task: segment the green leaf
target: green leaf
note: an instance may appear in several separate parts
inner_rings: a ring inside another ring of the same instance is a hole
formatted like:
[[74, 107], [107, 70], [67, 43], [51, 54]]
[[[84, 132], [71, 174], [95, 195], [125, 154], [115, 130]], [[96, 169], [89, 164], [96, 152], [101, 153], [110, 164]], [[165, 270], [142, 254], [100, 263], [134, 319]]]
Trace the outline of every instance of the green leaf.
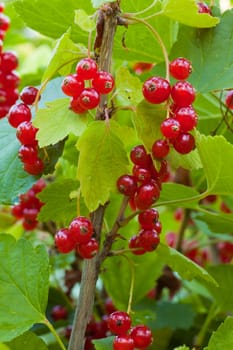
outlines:
[[128, 159], [121, 140], [111, 131], [111, 121], [109, 125], [102, 121], [97, 121], [90, 124], [85, 131], [80, 137], [78, 141], [77, 147], [80, 152], [80, 156], [78, 166], [78, 179], [80, 180], [81, 190], [86, 205], [90, 211], [94, 211], [100, 204], [104, 205], [109, 198], [110, 192], [115, 191], [117, 179], [123, 174], [127, 173]]
[[182, 346], [180, 346], [173, 349], [175, 350], [190, 350], [190, 348], [184, 345]]
[[33, 123], [39, 130], [37, 134], [37, 138], [39, 142], [39, 145], [41, 148], [52, 144], [53, 145], [62, 140], [71, 133], [79, 137], [86, 128], [87, 119], [87, 115], [78, 115], [69, 110], [69, 99], [65, 98], [56, 100], [46, 103], [47, 108], [43, 108], [38, 111], [35, 118]]
[[82, 30], [89, 32], [93, 31], [95, 29], [96, 25], [94, 21], [88, 15], [83, 9], [79, 9], [75, 11], [75, 24], [79, 26]]
[[232, 349], [233, 347], [233, 335], [232, 331], [233, 327], [233, 318], [228, 316], [225, 320], [212, 335], [209, 341], [208, 346], [203, 349], [206, 350], [215, 350]]
[[167, 328], [175, 330], [178, 329], [183, 329], [187, 330], [193, 325], [195, 314], [193, 307], [189, 304], [174, 303], [163, 301], [165, 302], [158, 302], [156, 309], [156, 319], [155, 321], [156, 329], [162, 329]]
[[[91, 0], [91, 2], [94, 8], [98, 8], [99, 7], [105, 3], [106, 3], [106, 0]], [[107, 2], [111, 3], [109, 2], [113, 2], [116, 0], [110, 0]]]
[[27, 191], [36, 180], [36, 178], [31, 176], [24, 172], [22, 164], [18, 157], [18, 153], [20, 145], [15, 135], [15, 129], [10, 126], [7, 120], [2, 119], [0, 122], [0, 202], [3, 204], [13, 204], [19, 194]]
[[108, 337], [101, 339], [92, 340], [93, 344], [94, 342], [95, 348], [97, 350], [112, 350], [113, 346], [113, 341], [115, 337], [111, 336], [109, 337]]
[[[219, 19], [211, 15], [207, 14], [202, 14], [198, 13], [198, 8], [197, 4], [195, 0], [179, 0], [179, 3], [175, 0], [164, 0], [162, 10], [165, 15], [186, 25], [195, 27], [204, 28], [212, 27], [219, 23]], [[183, 9], [189, 9], [188, 10]]]
[[192, 62], [193, 70], [189, 80], [200, 93], [229, 88], [232, 88], [232, 82], [233, 68], [232, 64], [233, 58], [233, 39], [231, 34], [231, 30], [233, 18], [233, 10], [231, 10], [226, 12], [222, 15], [220, 24], [214, 28], [202, 30], [198, 30], [182, 26], [180, 29], [177, 42], [174, 46], [171, 54], [172, 58], [179, 57], [186, 57]]
[[180, 154], [177, 152], [172, 148], [171, 148], [169, 153], [168, 158], [167, 158], [172, 168], [176, 169], [180, 167], [184, 167], [183, 168], [191, 171], [192, 170], [196, 170], [202, 168], [202, 165], [199, 154], [196, 149], [192, 151], [188, 154]]
[[196, 190], [191, 187], [185, 186], [180, 184], [170, 183], [164, 183], [162, 186], [162, 192], [161, 190], [160, 198], [157, 204], [162, 205], [163, 205], [164, 202], [167, 205], [178, 207], [177, 206], [185, 208], [196, 208], [199, 200], [198, 195], [199, 197], [199, 194]]
[[157, 254], [159, 259], [160, 259], [173, 270], [177, 272], [183, 279], [191, 280], [195, 278], [202, 281], [205, 281], [213, 285], [217, 285], [217, 284], [213, 277], [204, 269], [177, 251], [177, 250], [163, 244], [160, 244], [156, 250], [156, 254]]
[[233, 161], [233, 145], [226, 141], [226, 139], [222, 136], [207, 137], [203, 135], [201, 135], [197, 143], [197, 147], [206, 177], [207, 181], [207, 190], [208, 194], [233, 194], [233, 179], [232, 175]]
[[70, 29], [68, 32], [64, 33], [58, 41], [54, 50], [52, 56], [44, 73], [42, 79], [42, 84], [46, 80], [52, 78], [58, 72], [62, 75], [68, 75], [71, 71], [72, 65], [77, 62], [79, 58], [85, 57], [87, 55], [87, 51], [85, 47], [81, 45], [74, 44], [74, 43], [70, 38]]
[[142, 83], [138, 77], [132, 75], [126, 67], [121, 67], [117, 70], [116, 75], [116, 87], [117, 89], [115, 93], [117, 94], [122, 102], [127, 105], [133, 105], [133, 106], [137, 104], [143, 99], [142, 92]]
[[11, 341], [11, 342], [5, 344], [8, 346], [9, 350], [20, 350], [24, 349], [31, 350], [46, 350], [48, 349], [46, 345], [42, 339], [41, 339], [35, 334], [31, 332], [26, 332], [20, 336]]
[[0, 350], [11, 350], [8, 346], [4, 344], [0, 344]]
[[[46, 187], [38, 196], [45, 205], [41, 209], [38, 217], [40, 221], [54, 221], [58, 224], [68, 225], [71, 220], [76, 216], [77, 212], [77, 192], [79, 188], [79, 184], [78, 181], [71, 179], [67, 179], [63, 180], [58, 180], [46, 186]], [[82, 206], [82, 215], [84, 215], [83, 210], [83, 203]]]
[[206, 211], [203, 213], [195, 213], [193, 216], [195, 222], [204, 222], [207, 226], [210, 231], [214, 233], [228, 233], [232, 231], [233, 223], [233, 214], [226, 214], [219, 212], [215, 212], [211, 210], [210, 212]]
[[139, 137], [143, 142], [148, 149], [150, 149], [155, 140], [161, 138], [160, 126], [161, 122], [165, 119], [166, 115], [166, 107], [162, 104], [158, 105], [154, 105], [147, 102], [144, 100], [137, 106], [136, 113], [134, 116], [134, 123]]
[[3, 234], [0, 237], [0, 316], [1, 321], [0, 336], [0, 341], [3, 342], [9, 341], [25, 332], [35, 323], [43, 323], [45, 320], [45, 311], [47, 303], [49, 280], [49, 272], [48, 255], [44, 246], [33, 247], [29, 241], [22, 239], [16, 242], [12, 236]]

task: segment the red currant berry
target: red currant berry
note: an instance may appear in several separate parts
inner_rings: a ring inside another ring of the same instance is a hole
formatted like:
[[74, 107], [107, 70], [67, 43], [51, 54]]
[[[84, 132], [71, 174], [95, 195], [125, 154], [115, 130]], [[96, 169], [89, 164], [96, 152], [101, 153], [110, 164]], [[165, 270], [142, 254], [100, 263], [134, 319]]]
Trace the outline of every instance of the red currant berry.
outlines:
[[138, 145], [133, 148], [130, 153], [130, 158], [131, 160], [134, 164], [144, 168], [148, 168], [149, 164], [150, 166], [150, 161], [149, 156], [146, 151], [145, 147], [142, 145]]
[[198, 13], [203, 13], [210, 14], [211, 16], [211, 11], [210, 7], [205, 3], [203, 2], [199, 2], [197, 3], [198, 9]]
[[81, 244], [86, 243], [90, 240], [93, 234], [93, 226], [91, 222], [88, 218], [81, 216], [79, 216], [72, 220], [72, 221], [69, 226], [69, 230], [71, 235], [72, 235], [73, 239], [77, 244]]
[[97, 72], [93, 80], [92, 79], [92, 84], [93, 88], [101, 94], [107, 94], [111, 92], [113, 90], [114, 86], [114, 79], [110, 73], [103, 71], [97, 71]]
[[66, 320], [68, 317], [68, 311], [66, 307], [61, 305], [56, 305], [52, 308], [51, 312], [51, 316], [54, 321], [62, 320]]
[[130, 335], [133, 339], [134, 340], [135, 348], [142, 349], [146, 348], [150, 345], [152, 344], [153, 340], [152, 333], [150, 329], [147, 326], [143, 325], [139, 325], [134, 327], [131, 329]]
[[39, 175], [43, 172], [44, 168], [44, 164], [42, 160], [40, 159], [38, 159], [34, 162], [36, 163], [26, 163], [25, 161], [24, 166], [24, 168], [23, 166], [25, 172], [29, 173], [31, 175]]
[[159, 221], [155, 222], [153, 229], [159, 234], [161, 233], [162, 229], [162, 225], [160, 221], [158, 220]]
[[135, 203], [138, 209], [143, 210], [145, 210], [151, 207], [152, 204], [159, 198], [160, 194], [160, 190], [158, 185], [154, 182], [149, 182], [151, 183], [145, 184], [139, 187], [135, 195]]
[[175, 138], [180, 134], [181, 128], [180, 124], [176, 119], [172, 118], [166, 118], [161, 124], [160, 128], [163, 135], [167, 138], [171, 139]]
[[233, 109], [233, 90], [229, 90], [231, 91], [228, 91], [225, 99], [225, 103], [228, 109]]
[[117, 187], [118, 191], [126, 196], [132, 197], [136, 191], [137, 189], [137, 180], [134, 176], [128, 175], [122, 175], [117, 181]]
[[7, 74], [6, 74], [3, 81], [4, 88], [10, 90], [10, 89], [14, 89], [17, 88], [20, 82], [20, 78], [18, 74], [15, 72], [11, 72]]
[[23, 122], [29, 122], [31, 119], [31, 113], [30, 109], [26, 104], [20, 103], [21, 104], [14, 105], [10, 108], [9, 112], [8, 119], [9, 122], [12, 127], [16, 128]]
[[78, 75], [81, 79], [86, 80], [92, 79], [94, 78], [96, 73], [97, 73], [97, 66], [96, 62], [92, 59], [88, 58], [84, 58], [78, 63], [76, 67], [76, 71]]
[[87, 112], [87, 109], [82, 107], [80, 104], [80, 100], [79, 97], [77, 98], [72, 98], [70, 101], [70, 103], [69, 107], [74, 113], [79, 114], [83, 114]]
[[10, 107], [6, 105], [2, 105], [4, 106], [0, 106], [0, 119], [6, 117], [6, 116], [8, 113], [10, 109]]
[[28, 105], [32, 105], [35, 101], [38, 93], [39, 91], [36, 87], [32, 86], [26, 86], [28, 87], [24, 87], [24, 88], [21, 92], [19, 97], [24, 103]]
[[89, 109], [93, 109], [97, 107], [100, 101], [100, 97], [98, 92], [95, 89], [91, 88], [85, 88], [81, 93], [79, 97], [80, 106], [84, 109], [88, 110]]
[[148, 183], [151, 179], [151, 174], [150, 170], [146, 169], [143, 168], [137, 165], [134, 165], [133, 170], [133, 175], [136, 179], [139, 182], [143, 184]]
[[46, 187], [46, 183], [44, 179], [42, 178], [38, 180], [32, 187], [32, 189], [34, 192], [36, 194], [40, 192]]
[[74, 97], [78, 97], [80, 95], [84, 88], [85, 87], [84, 80], [80, 78], [77, 74], [71, 74], [67, 76], [66, 76], [63, 81], [61, 87], [63, 92], [68, 96]]
[[17, 203], [19, 204], [14, 204], [16, 205], [12, 206], [11, 210], [11, 214], [18, 219], [23, 218], [23, 207], [21, 203]]
[[145, 99], [149, 102], [155, 104], [159, 104], [165, 101], [169, 98], [171, 88], [169, 83], [167, 80], [160, 77], [152, 77], [150, 78], [144, 82], [142, 90]]
[[134, 236], [130, 238], [129, 243], [129, 249], [131, 249], [133, 254], [136, 255], [141, 255], [146, 253], [145, 249], [141, 246], [141, 243], [139, 235], [134, 235]]
[[68, 253], [72, 251], [75, 247], [76, 246], [76, 242], [73, 240], [73, 236], [72, 236], [67, 228], [61, 228], [55, 235], [55, 244], [57, 248], [60, 253]]
[[22, 145], [19, 150], [18, 153], [19, 158], [20, 158], [23, 163], [32, 164], [33, 164], [37, 161], [38, 157], [38, 154], [37, 147], [35, 147], [27, 145]]
[[152, 69], [153, 68], [153, 64], [152, 63], [144, 62], [138, 62], [136, 63], [135, 63], [133, 67], [132, 68], [132, 69], [135, 73], [139, 75], [143, 73]]
[[23, 218], [22, 225], [24, 229], [29, 231], [33, 230], [37, 227], [38, 223], [38, 221], [34, 220], [29, 220], [25, 218]]
[[159, 216], [159, 212], [155, 209], [153, 207], [142, 212], [138, 215], [138, 221], [140, 225], [143, 229], [148, 230], [154, 229], [155, 224], [158, 220]]
[[76, 249], [78, 254], [84, 259], [90, 259], [94, 257], [98, 252], [99, 248], [99, 245], [95, 238], [91, 238], [87, 243], [78, 244]]
[[39, 210], [36, 208], [24, 208], [23, 211], [23, 215], [26, 220], [32, 221], [36, 221], [38, 213], [39, 213]]
[[4, 12], [5, 6], [3, 2], [0, 2], [0, 12]]
[[27, 145], [34, 146], [38, 143], [36, 139], [35, 139], [38, 129], [33, 126], [31, 121], [28, 122], [26, 121], [19, 124], [16, 131], [16, 136], [22, 145]]
[[169, 67], [170, 73], [175, 79], [180, 80], [184, 80], [188, 78], [192, 71], [192, 67], [191, 62], [186, 59], [181, 57], [182, 58], [177, 58], [170, 62]]
[[187, 154], [191, 152], [195, 147], [195, 140], [193, 136], [191, 134], [187, 133], [181, 133], [175, 140], [174, 145], [173, 143], [174, 148], [178, 153], [183, 154]]
[[155, 230], [141, 230], [139, 234], [139, 238], [140, 244], [145, 251], [148, 252], [154, 251], [156, 249], [160, 242], [160, 238], [158, 234]]
[[174, 116], [175, 119], [179, 121], [181, 127], [181, 131], [183, 132], [187, 132], [192, 130], [196, 127], [198, 118], [197, 119], [197, 115], [193, 107], [191, 106], [187, 106], [189, 107], [183, 107], [177, 110], [177, 111]]
[[14, 105], [16, 102], [19, 96], [18, 91], [17, 89], [6, 89], [6, 103], [10, 106]]
[[123, 336], [116, 336], [113, 342], [113, 350], [134, 350], [134, 342], [132, 338], [130, 336], [126, 335], [121, 335]]
[[107, 322], [108, 326], [108, 327], [112, 333], [119, 335], [126, 335], [131, 326], [131, 319], [127, 312], [120, 311], [116, 311], [109, 315]]
[[64, 334], [65, 338], [69, 340], [71, 336], [72, 330], [72, 325], [69, 325], [65, 327]]
[[0, 69], [5, 72], [8, 73], [14, 70], [18, 67], [18, 60], [17, 56], [14, 52], [10, 51], [7, 51], [2, 53], [1, 58]]
[[6, 32], [9, 29], [10, 25], [10, 21], [9, 17], [5, 15], [2, 13], [0, 13], [0, 29]]
[[219, 256], [222, 263], [230, 263], [231, 259], [232, 261], [233, 253], [233, 244], [230, 242], [219, 242], [217, 245], [217, 247], [219, 251]]
[[156, 140], [152, 146], [152, 154], [155, 159], [161, 159], [166, 157], [169, 153], [170, 148], [169, 145], [168, 141], [165, 139], [158, 139], [160, 140]]
[[191, 84], [189, 82], [185, 81], [179, 81], [172, 87], [171, 91], [171, 95], [173, 100], [177, 106], [182, 107], [186, 107], [190, 105], [194, 102], [195, 98], [195, 90]]

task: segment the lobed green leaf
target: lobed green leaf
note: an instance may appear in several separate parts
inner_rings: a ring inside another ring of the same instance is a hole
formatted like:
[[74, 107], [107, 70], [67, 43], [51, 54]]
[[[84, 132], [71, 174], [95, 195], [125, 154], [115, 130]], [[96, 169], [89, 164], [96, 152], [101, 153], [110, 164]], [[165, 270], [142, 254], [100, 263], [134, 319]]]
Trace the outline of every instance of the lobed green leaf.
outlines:
[[225, 320], [212, 335], [209, 341], [208, 346], [203, 349], [206, 350], [213, 350], [232, 349], [233, 347], [233, 335], [232, 331], [233, 327], [233, 318], [228, 316]]
[[[31, 350], [47, 350], [48, 348], [44, 341], [35, 334], [31, 332], [27, 332], [14, 339], [12, 341], [5, 344], [9, 350], [20, 350], [24, 349]], [[5, 350], [3, 349], [2, 349], [0, 346], [0, 350]]]

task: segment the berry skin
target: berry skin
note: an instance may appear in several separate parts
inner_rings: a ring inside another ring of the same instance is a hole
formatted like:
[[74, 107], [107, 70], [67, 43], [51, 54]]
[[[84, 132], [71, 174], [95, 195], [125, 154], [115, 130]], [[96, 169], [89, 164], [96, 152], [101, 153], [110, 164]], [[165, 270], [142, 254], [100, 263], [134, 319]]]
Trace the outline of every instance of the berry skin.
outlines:
[[64, 229], [60, 229], [55, 235], [55, 244], [57, 248], [60, 253], [68, 253], [72, 251], [75, 248], [76, 244], [74, 240], [73, 241], [73, 236], [71, 235], [69, 230], [66, 228], [62, 228]]
[[175, 140], [174, 145], [173, 143], [174, 148], [178, 153], [183, 154], [187, 154], [191, 152], [195, 147], [195, 140], [193, 136], [191, 134], [187, 133], [181, 133]]
[[78, 244], [76, 249], [78, 254], [84, 259], [90, 259], [92, 258], [98, 253], [99, 247], [98, 243], [95, 238], [91, 238], [87, 243]]
[[151, 179], [151, 174], [150, 170], [146, 169], [143, 168], [138, 166], [139, 165], [134, 165], [133, 170], [133, 174], [137, 181], [143, 184], [148, 183]]
[[158, 220], [159, 216], [159, 212], [155, 209], [153, 207], [142, 212], [138, 215], [138, 221], [142, 229], [149, 230], [154, 229], [155, 224]]
[[25, 172], [29, 173], [31, 175], [38, 175], [42, 174], [42, 173], [44, 169], [44, 164], [42, 160], [40, 159], [38, 159], [34, 162], [36, 163], [27, 163], [25, 162], [23, 167]]
[[158, 139], [160, 140], [156, 140], [152, 146], [152, 154], [155, 159], [162, 159], [166, 157], [169, 153], [170, 149], [168, 141], [165, 139]]
[[225, 99], [225, 103], [228, 108], [229, 109], [233, 109], [233, 90], [229, 90], [231, 91], [228, 91]]
[[14, 105], [10, 108], [9, 112], [8, 119], [9, 122], [12, 127], [16, 128], [23, 122], [29, 122], [31, 119], [31, 113], [30, 109], [26, 104], [22, 103], [19, 104], [15, 105]]
[[65, 95], [73, 97], [78, 97], [81, 93], [83, 90], [85, 86], [83, 79], [82, 79], [76, 74], [71, 74], [67, 76], [66, 76], [63, 81], [61, 87], [62, 90]]
[[28, 123], [27, 121], [19, 124], [16, 131], [16, 136], [22, 145], [29, 145], [33, 146], [37, 145], [37, 140], [35, 139], [38, 129], [33, 126], [30, 120]]
[[153, 104], [159, 104], [165, 101], [169, 98], [171, 88], [169, 83], [167, 80], [160, 77], [151, 77], [144, 82], [142, 90], [145, 99], [149, 102]]
[[170, 73], [175, 79], [180, 80], [186, 80], [189, 76], [191, 74], [192, 70], [191, 62], [186, 59], [181, 57], [182, 58], [177, 58], [170, 62], [169, 67]]
[[171, 92], [171, 96], [175, 104], [180, 107], [187, 107], [193, 103], [195, 99], [195, 90], [191, 84], [189, 82], [185, 81], [179, 81], [172, 87]]
[[81, 79], [86, 80], [92, 79], [94, 78], [96, 73], [97, 73], [97, 66], [96, 62], [92, 59], [88, 58], [84, 58], [77, 64], [76, 68], [76, 72]]
[[151, 207], [152, 204], [159, 198], [160, 194], [160, 190], [158, 185], [154, 182], [149, 182], [151, 183], [145, 184], [139, 187], [135, 195], [135, 203], [137, 208], [141, 210], [145, 210]]
[[129, 249], [131, 249], [133, 254], [136, 255], [141, 255], [146, 253], [145, 249], [141, 246], [141, 243], [139, 235], [135, 235], [131, 237], [129, 241]]
[[89, 109], [93, 109], [97, 107], [100, 101], [100, 97], [98, 92], [95, 89], [91, 88], [86, 88], [85, 90], [84, 88], [79, 97], [80, 105], [82, 108], [87, 110]]
[[33, 164], [37, 161], [38, 157], [38, 155], [37, 148], [32, 146], [27, 145], [23, 145], [19, 148], [18, 155], [19, 157], [23, 163]]
[[87, 109], [82, 107], [80, 104], [80, 100], [78, 96], [78, 98], [75, 97], [71, 99], [70, 102], [69, 108], [75, 113], [78, 114], [83, 114], [87, 112]]
[[211, 14], [211, 10], [207, 4], [202, 2], [198, 2], [197, 4], [198, 8], [198, 13], [204, 13], [212, 15]]
[[26, 86], [28, 87], [24, 87], [19, 96], [22, 101], [27, 105], [32, 105], [35, 101], [37, 95], [39, 91], [36, 87], [30, 86]]
[[134, 350], [134, 343], [133, 338], [127, 335], [122, 335], [124, 336], [116, 336], [113, 342], [113, 350]]
[[130, 336], [133, 338], [135, 346], [135, 348], [142, 349], [146, 348], [147, 347], [152, 344], [153, 340], [152, 333], [150, 329], [147, 326], [143, 325], [140, 325], [133, 327], [130, 332]]
[[138, 62], [136, 63], [135, 63], [133, 67], [132, 68], [132, 69], [135, 73], [139, 75], [143, 73], [152, 69], [153, 68], [153, 64], [152, 63], [144, 62]]
[[106, 94], [110, 93], [113, 89], [115, 84], [114, 83], [114, 79], [110, 73], [103, 71], [98, 71], [95, 76], [93, 80], [92, 79], [92, 84], [93, 88], [101, 94]]
[[180, 134], [181, 128], [180, 124], [176, 119], [172, 118], [166, 118], [161, 124], [160, 128], [163, 135], [164, 136], [167, 138], [171, 139], [175, 138]]
[[2, 13], [1, 12], [3, 11], [0, 11], [0, 29], [6, 32], [9, 29], [10, 25], [10, 21], [9, 17], [5, 15]]
[[126, 196], [132, 197], [135, 193], [137, 189], [137, 181], [135, 177], [130, 175], [122, 175], [117, 181], [117, 185], [118, 191]]
[[198, 118], [197, 119], [197, 115], [193, 107], [191, 106], [187, 106], [189, 107], [183, 107], [178, 109], [175, 114], [174, 117], [175, 119], [179, 121], [181, 128], [181, 132], [187, 132], [192, 130], [196, 127]]
[[154, 230], [141, 230], [139, 234], [139, 239], [141, 247], [147, 252], [150, 252], [155, 250], [159, 244], [160, 243], [160, 239], [158, 233]]
[[18, 66], [18, 60], [17, 56], [14, 52], [10, 51], [7, 51], [2, 53], [1, 58], [0, 69], [6, 73], [10, 73], [11, 71], [16, 69]]
[[150, 164], [150, 160], [145, 148], [143, 145], [138, 145], [133, 148], [130, 153], [130, 158], [131, 160], [134, 164], [147, 169]]
[[3, 2], [0, 2], [0, 11], [1, 13], [4, 12], [5, 6]]
[[131, 319], [127, 312], [120, 311], [116, 311], [109, 315], [107, 322], [108, 327], [112, 333], [119, 335], [126, 335], [129, 330], [131, 326]]
[[3, 83], [4, 89], [8, 89], [8, 90], [17, 88], [20, 82], [20, 78], [18, 74], [15, 72], [11, 72], [7, 74], [6, 74], [3, 79]]
[[84, 244], [88, 242], [91, 238], [93, 234], [93, 226], [91, 222], [88, 218], [81, 216], [79, 216], [72, 220], [72, 221], [69, 226], [69, 230], [71, 235], [72, 236], [74, 241], [78, 244]]
[[61, 305], [56, 305], [52, 308], [51, 312], [51, 316], [54, 321], [62, 320], [66, 320], [68, 317], [68, 311], [66, 307]]

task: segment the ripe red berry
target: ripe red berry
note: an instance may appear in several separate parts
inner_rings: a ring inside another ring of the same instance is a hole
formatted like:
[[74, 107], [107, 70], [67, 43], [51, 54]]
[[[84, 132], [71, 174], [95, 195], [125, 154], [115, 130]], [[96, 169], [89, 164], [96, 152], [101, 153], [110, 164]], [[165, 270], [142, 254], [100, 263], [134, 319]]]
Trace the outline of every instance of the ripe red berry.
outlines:
[[153, 68], [153, 64], [152, 63], [144, 62], [138, 62], [136, 63], [135, 63], [133, 67], [132, 68], [132, 69], [135, 73], [139, 75], [143, 73], [152, 69]]
[[20, 103], [12, 106], [9, 111], [8, 120], [11, 126], [15, 128], [16, 128], [23, 122], [29, 122], [31, 119], [31, 113], [30, 109], [26, 104], [22, 103]]
[[60, 253], [68, 253], [72, 251], [75, 247], [76, 246], [76, 242], [73, 240], [73, 236], [69, 233], [71, 232], [66, 228], [61, 228], [55, 235], [55, 244], [57, 248]]
[[142, 212], [138, 215], [138, 221], [140, 225], [143, 229], [149, 230], [154, 229], [155, 224], [158, 220], [159, 216], [159, 212], [155, 209], [153, 207]]
[[66, 320], [68, 317], [68, 311], [66, 307], [62, 305], [56, 305], [52, 308], [51, 312], [51, 316], [54, 321], [62, 320]]
[[108, 327], [112, 333], [119, 335], [126, 335], [131, 326], [131, 319], [127, 312], [120, 311], [116, 311], [111, 314], [108, 317], [107, 321]]
[[29, 173], [31, 175], [39, 175], [43, 172], [44, 168], [44, 164], [42, 160], [41, 159], [37, 159], [34, 163], [27, 163], [25, 162], [23, 167], [25, 172]]
[[139, 239], [141, 247], [147, 252], [150, 252], [155, 250], [160, 242], [160, 238], [158, 233], [155, 230], [151, 229], [149, 230], [141, 230], [139, 234]]
[[192, 130], [196, 127], [198, 118], [197, 119], [197, 115], [193, 107], [191, 106], [187, 106], [189, 107], [183, 107], [178, 109], [174, 115], [174, 118], [179, 121], [181, 127], [181, 131], [183, 132], [187, 132]]
[[0, 2], [0, 12], [4, 12], [5, 6], [3, 2]]
[[137, 325], [131, 329], [130, 335], [133, 339], [134, 340], [135, 348], [142, 349], [146, 348], [150, 345], [152, 344], [153, 340], [152, 333], [150, 329], [147, 326], [143, 325]]
[[29, 231], [33, 230], [37, 227], [38, 223], [37, 220], [32, 220], [24, 218], [23, 217], [22, 225], [24, 229]]
[[35, 139], [38, 129], [33, 126], [31, 121], [28, 122], [26, 121], [19, 124], [16, 131], [16, 136], [22, 145], [29, 145], [34, 146], [38, 143], [36, 139]]
[[166, 79], [159, 77], [151, 77], [144, 82], [142, 90], [145, 99], [149, 102], [155, 104], [159, 104], [165, 101], [169, 98], [171, 88], [169, 83]]
[[203, 2], [199, 2], [197, 3], [198, 9], [198, 13], [206, 13], [211, 15], [211, 11], [210, 7], [205, 3]]
[[165, 137], [170, 139], [175, 138], [180, 134], [181, 128], [180, 124], [176, 119], [172, 118], [166, 118], [161, 124], [160, 128], [162, 133]]
[[9, 17], [5, 15], [2, 13], [0, 13], [0, 29], [6, 32], [9, 29], [10, 25], [10, 21]]
[[6, 74], [4, 77], [2, 82], [4, 89], [8, 89], [8, 90], [17, 88], [20, 82], [20, 78], [18, 74], [16, 72], [12, 71], [12, 72]]
[[182, 134], [178, 135], [173, 144], [174, 148], [178, 153], [183, 154], [187, 154], [191, 152], [195, 147], [195, 141], [194, 136], [188, 133], [180, 133]]
[[88, 58], [84, 58], [78, 63], [76, 67], [76, 71], [78, 75], [81, 79], [86, 80], [92, 79], [94, 78], [97, 71], [97, 66], [96, 62], [92, 59]]
[[99, 245], [95, 238], [91, 238], [87, 243], [78, 244], [76, 249], [78, 254], [84, 259], [90, 259], [94, 257], [98, 252], [99, 248]]
[[19, 157], [23, 163], [34, 164], [38, 158], [38, 154], [37, 147], [32, 146], [28, 145], [23, 145], [19, 148], [18, 155]]
[[169, 67], [170, 73], [175, 79], [180, 80], [184, 80], [188, 78], [192, 71], [192, 67], [191, 62], [184, 58], [180, 57], [175, 59], [171, 62], [170, 61]]
[[69, 108], [75, 113], [78, 114], [83, 114], [87, 112], [87, 109], [82, 107], [80, 104], [80, 100], [79, 97], [75, 97], [71, 99], [70, 102]]
[[141, 246], [141, 243], [139, 235], [135, 235], [131, 237], [129, 241], [129, 249], [131, 249], [133, 254], [136, 255], [141, 255], [146, 253], [145, 249]]
[[81, 93], [79, 97], [80, 106], [84, 109], [88, 110], [89, 109], [93, 109], [97, 107], [100, 101], [100, 97], [98, 92], [93, 88], [85, 88]]
[[168, 154], [170, 149], [168, 141], [165, 139], [157, 139], [152, 146], [152, 154], [155, 159], [160, 159], [165, 158]]
[[191, 84], [189, 82], [185, 81], [179, 81], [172, 87], [171, 92], [171, 96], [175, 104], [180, 107], [186, 107], [190, 105], [194, 102], [195, 98], [195, 90]]
[[134, 350], [134, 343], [133, 338], [127, 335], [123, 335], [121, 336], [116, 336], [113, 342], [113, 350]]
[[130, 175], [122, 175], [117, 181], [117, 187], [118, 191], [126, 196], [132, 197], [136, 191], [137, 189], [137, 181], [135, 177]]
[[79, 216], [72, 220], [72, 221], [69, 226], [69, 230], [71, 235], [72, 235], [73, 239], [76, 243], [77, 244], [87, 243], [91, 238], [93, 234], [93, 226], [91, 222], [88, 218], [83, 216]]
[[0, 69], [5, 72], [8, 73], [14, 70], [18, 67], [18, 60], [17, 56], [14, 52], [10, 51], [6, 51], [1, 54]]
[[160, 221], [158, 219], [158, 221], [154, 223], [154, 225], [153, 229], [159, 234], [161, 233], [162, 229], [162, 225]]
[[37, 95], [39, 91], [36, 87], [32, 86], [28, 86], [24, 87], [20, 94], [20, 98], [24, 103], [28, 105], [32, 105], [35, 101]]
[[92, 79], [92, 84], [93, 88], [101, 94], [107, 94], [111, 92], [113, 90], [114, 86], [114, 80], [113, 76], [109, 73], [104, 71], [97, 71], [96, 76], [95, 74], [93, 81]]
[[23, 207], [21, 203], [17, 203], [19, 204], [14, 204], [16, 205], [12, 206], [11, 210], [11, 214], [18, 219], [19, 219], [23, 217]]
[[160, 194], [160, 189], [158, 185], [154, 182], [150, 182], [139, 187], [135, 195], [135, 203], [138, 209], [143, 210], [145, 210], [151, 207], [152, 204], [159, 198]]
[[74, 97], [78, 97], [80, 95], [84, 88], [85, 87], [84, 80], [79, 77], [78, 74], [71, 74], [67, 76], [66, 76], [63, 81], [61, 87], [63, 92], [68, 96]]
[[226, 106], [230, 109], [233, 109], [233, 90], [229, 90], [231, 91], [228, 91], [226, 96], [225, 98], [225, 102]]
[[136, 180], [142, 184], [148, 183], [151, 179], [151, 173], [149, 169], [146, 169], [141, 167], [137, 165], [134, 165], [132, 172], [134, 177], [136, 178]]
[[130, 153], [130, 158], [131, 160], [134, 164], [147, 169], [150, 164], [150, 160], [149, 156], [146, 151], [145, 147], [142, 145], [138, 145], [133, 148]]

